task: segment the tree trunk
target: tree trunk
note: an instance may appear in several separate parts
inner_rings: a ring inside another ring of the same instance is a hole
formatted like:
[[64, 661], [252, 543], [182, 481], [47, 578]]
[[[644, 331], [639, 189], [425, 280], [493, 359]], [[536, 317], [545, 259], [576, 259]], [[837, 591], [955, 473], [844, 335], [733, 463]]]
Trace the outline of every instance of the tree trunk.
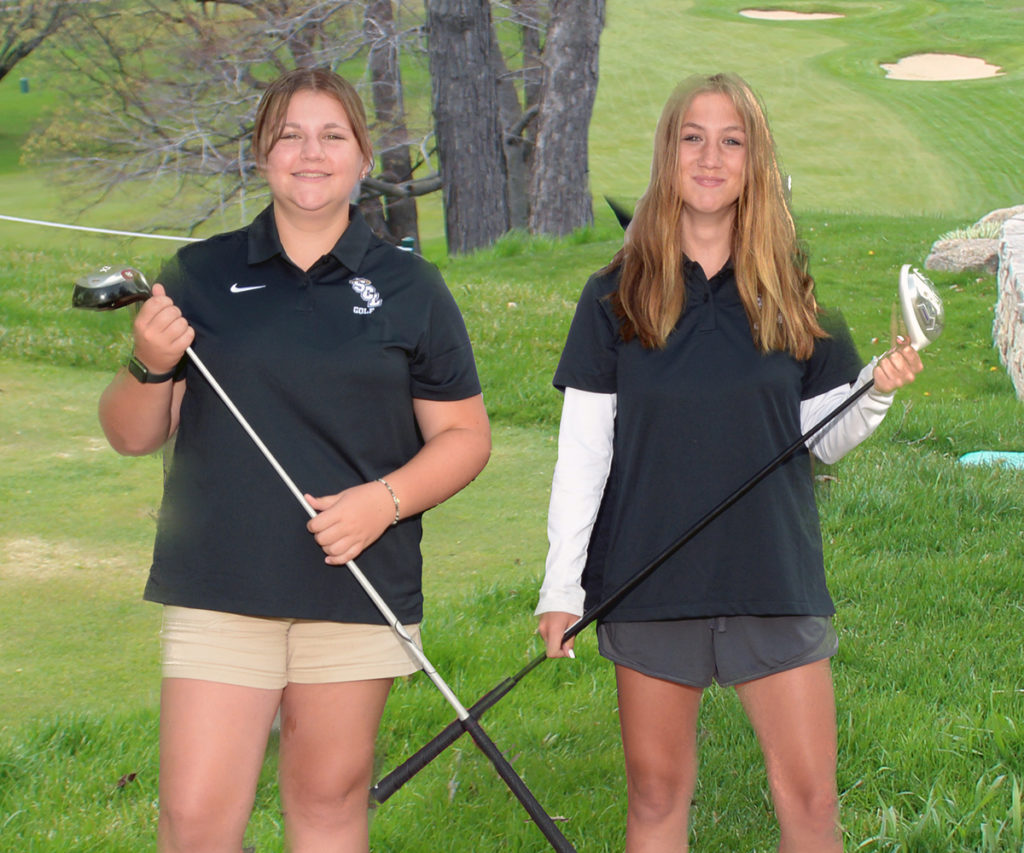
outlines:
[[491, 60], [491, 20], [489, 3], [479, 0], [428, 0], [427, 21], [434, 124], [443, 188], [446, 233], [449, 253], [463, 253], [489, 245], [509, 229], [509, 216], [497, 82]]
[[540, 44], [541, 22], [540, 11], [536, 0], [514, 0], [513, 5], [518, 9], [524, 20], [521, 31], [522, 43], [524, 108], [528, 109], [539, 104], [542, 79], [541, 50]]
[[[515, 21], [519, 28], [522, 66], [518, 71], [510, 73], [496, 38], [493, 48], [496, 73], [498, 77], [506, 168], [511, 228], [525, 229], [529, 226], [531, 162], [536, 136], [535, 130], [541, 86], [540, 35], [543, 26], [537, 0], [512, 0], [511, 5], [516, 12]], [[516, 76], [521, 80], [522, 104], [515, 83]]]
[[[373, 105], [379, 134], [377, 144], [380, 179], [390, 184], [402, 184], [412, 179], [412, 166], [407, 141], [398, 46], [391, 0], [371, 0], [366, 7], [364, 15], [364, 34], [369, 45], [368, 63]], [[417, 209], [415, 197], [393, 198], [385, 196], [379, 203], [379, 232], [385, 239], [397, 244], [405, 237], [412, 237], [418, 248], [419, 242]]]
[[605, 0], [552, 0], [550, 24], [543, 53], [544, 74], [540, 108], [540, 119], [533, 159], [530, 225], [531, 233], [563, 235], [594, 221], [588, 178], [588, 131], [598, 80], [598, 55], [600, 34], [604, 23]]
[[529, 209], [529, 173], [528, 168], [530, 144], [523, 134], [523, 112], [513, 77], [509, 73], [496, 36], [492, 28], [492, 61], [498, 89], [499, 109], [507, 183], [510, 228], [526, 229], [528, 225]]

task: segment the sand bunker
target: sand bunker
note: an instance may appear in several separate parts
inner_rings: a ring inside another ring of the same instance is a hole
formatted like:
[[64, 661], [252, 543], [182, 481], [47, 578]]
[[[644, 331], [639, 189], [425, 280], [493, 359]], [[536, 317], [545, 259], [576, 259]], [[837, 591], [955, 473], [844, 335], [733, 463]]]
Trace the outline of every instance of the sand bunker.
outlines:
[[951, 54], [927, 53], [905, 57], [894, 63], [883, 63], [880, 67], [886, 70], [888, 78], [904, 80], [925, 81], [946, 81], [984, 78], [998, 76], [1004, 73], [1001, 67], [990, 64], [979, 58]]
[[783, 10], [768, 10], [746, 9], [740, 11], [740, 15], [750, 18], [765, 20], [796, 21], [822, 20], [846, 17], [842, 14], [821, 12], [806, 13]]

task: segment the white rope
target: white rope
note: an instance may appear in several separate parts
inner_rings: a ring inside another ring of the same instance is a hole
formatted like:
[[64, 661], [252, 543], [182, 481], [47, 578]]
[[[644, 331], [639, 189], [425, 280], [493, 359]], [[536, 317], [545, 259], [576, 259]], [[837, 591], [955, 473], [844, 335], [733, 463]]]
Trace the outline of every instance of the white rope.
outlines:
[[184, 242], [199, 242], [201, 238], [175, 236], [125, 231], [82, 226], [16, 217], [0, 214], [0, 220], [4, 220], [64, 229], [115, 235], [166, 240]]

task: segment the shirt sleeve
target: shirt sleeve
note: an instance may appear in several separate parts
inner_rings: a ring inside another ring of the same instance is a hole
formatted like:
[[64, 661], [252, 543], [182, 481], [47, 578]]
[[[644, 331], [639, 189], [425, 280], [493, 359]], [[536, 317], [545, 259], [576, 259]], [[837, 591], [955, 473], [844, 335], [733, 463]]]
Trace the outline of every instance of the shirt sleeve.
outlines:
[[187, 309], [187, 296], [186, 289], [188, 281], [188, 276], [182, 255], [184, 248], [177, 252], [163, 264], [154, 283], [159, 283], [163, 285], [167, 294], [185, 315], [189, 316]]
[[592, 277], [584, 287], [575, 312], [564, 348], [552, 383], [561, 390], [571, 387], [596, 393], [611, 394], [616, 393], [616, 378], [618, 323], [608, 297], [614, 291], [615, 283], [611, 277], [599, 274]]
[[410, 363], [410, 389], [413, 398], [442, 401], [465, 399], [482, 393], [469, 336], [462, 315], [453, 297], [436, 269], [424, 264], [425, 271], [423, 286], [431, 291], [424, 315], [425, 322]]
[[[873, 388], [866, 392], [840, 415], [807, 440], [806, 446], [818, 459], [827, 464], [832, 464], [869, 437], [883, 420], [895, 397], [895, 393], [885, 394]], [[801, 430], [806, 433], [871, 379], [876, 359], [862, 369], [856, 381], [852, 384], [839, 386], [829, 391], [801, 402], [800, 408]]]
[[584, 609], [585, 592], [581, 581], [592, 529], [598, 513], [611, 465], [617, 398], [615, 394], [594, 393], [568, 387], [565, 391], [559, 434], [558, 455], [553, 478], [548, 517], [549, 549], [536, 614], [557, 611], [581, 615]]
[[823, 312], [819, 318], [829, 337], [817, 340], [812, 355], [805, 366], [800, 399], [805, 400], [829, 391], [841, 385], [848, 385], [855, 381], [863, 365], [844, 319], [838, 312]]

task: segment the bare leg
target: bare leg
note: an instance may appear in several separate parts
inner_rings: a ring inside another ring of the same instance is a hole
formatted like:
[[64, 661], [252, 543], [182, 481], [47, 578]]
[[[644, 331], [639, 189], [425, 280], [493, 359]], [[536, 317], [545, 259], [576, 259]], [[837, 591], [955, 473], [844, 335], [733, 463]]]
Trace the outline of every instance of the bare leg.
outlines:
[[243, 687], [193, 679], [171, 678], [163, 680], [161, 704], [158, 850], [163, 853], [237, 853], [241, 849], [265, 752], [267, 738], [281, 695], [280, 691]]
[[842, 853], [842, 842], [838, 824], [838, 798], [836, 784], [837, 745], [834, 695], [829, 660], [824, 660], [735, 686], [737, 693], [759, 739], [781, 833], [779, 849], [783, 853]]
[[289, 683], [285, 688], [282, 709], [280, 764], [280, 788], [289, 848], [294, 853], [366, 853], [369, 845], [368, 810], [375, 740], [392, 679], [376, 679], [332, 684], [307, 684]]
[[617, 664], [616, 669], [621, 728], [626, 767], [628, 798], [626, 853], [685, 853], [688, 849], [688, 817], [696, 783], [697, 765], [696, 729], [702, 689], [681, 685], [644, 675]]

